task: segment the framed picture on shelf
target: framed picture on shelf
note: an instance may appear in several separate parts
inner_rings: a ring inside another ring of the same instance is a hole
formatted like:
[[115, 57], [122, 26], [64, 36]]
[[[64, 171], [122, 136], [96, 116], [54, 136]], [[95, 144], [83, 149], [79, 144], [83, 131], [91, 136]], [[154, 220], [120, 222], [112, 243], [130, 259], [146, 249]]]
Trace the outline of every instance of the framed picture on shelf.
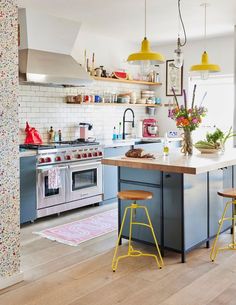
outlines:
[[174, 95], [172, 89], [173, 87], [177, 96], [182, 96], [183, 90], [183, 66], [180, 68], [175, 67], [174, 62], [174, 60], [167, 60], [166, 63], [166, 96], [172, 96]]

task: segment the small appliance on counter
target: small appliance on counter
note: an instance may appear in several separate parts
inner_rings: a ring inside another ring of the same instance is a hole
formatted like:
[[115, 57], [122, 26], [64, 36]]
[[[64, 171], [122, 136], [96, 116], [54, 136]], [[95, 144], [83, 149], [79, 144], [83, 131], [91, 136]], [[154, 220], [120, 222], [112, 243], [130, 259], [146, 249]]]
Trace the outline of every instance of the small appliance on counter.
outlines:
[[83, 141], [88, 141], [89, 139], [89, 135], [88, 131], [92, 130], [93, 129], [93, 125], [89, 123], [85, 123], [81, 122], [80, 124], [79, 122], [80, 132], [80, 140]]
[[159, 130], [157, 122], [157, 120], [153, 118], [148, 118], [150, 119], [144, 119], [143, 122], [143, 137], [146, 138], [152, 138], [159, 137]]

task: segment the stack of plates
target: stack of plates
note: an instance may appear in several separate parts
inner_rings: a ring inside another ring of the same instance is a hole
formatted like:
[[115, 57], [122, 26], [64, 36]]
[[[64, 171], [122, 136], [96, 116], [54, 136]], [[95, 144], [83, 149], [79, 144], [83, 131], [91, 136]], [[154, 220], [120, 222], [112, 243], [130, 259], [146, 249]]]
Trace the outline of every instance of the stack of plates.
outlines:
[[151, 90], [142, 90], [141, 93], [141, 98], [145, 98], [146, 99], [155, 97], [155, 92]]

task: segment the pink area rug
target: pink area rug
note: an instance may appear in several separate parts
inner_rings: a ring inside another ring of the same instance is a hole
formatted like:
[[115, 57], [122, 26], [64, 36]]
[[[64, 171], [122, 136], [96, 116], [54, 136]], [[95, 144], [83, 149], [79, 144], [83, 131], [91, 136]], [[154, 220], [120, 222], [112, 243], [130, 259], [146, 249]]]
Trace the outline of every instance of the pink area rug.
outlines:
[[118, 229], [118, 221], [117, 208], [109, 211], [103, 212], [85, 219], [83, 219], [66, 224], [58, 226], [38, 232], [34, 232], [37, 234], [48, 239], [62, 243], [73, 246], [77, 246], [81, 243], [97, 237], [108, 233], [114, 231]]

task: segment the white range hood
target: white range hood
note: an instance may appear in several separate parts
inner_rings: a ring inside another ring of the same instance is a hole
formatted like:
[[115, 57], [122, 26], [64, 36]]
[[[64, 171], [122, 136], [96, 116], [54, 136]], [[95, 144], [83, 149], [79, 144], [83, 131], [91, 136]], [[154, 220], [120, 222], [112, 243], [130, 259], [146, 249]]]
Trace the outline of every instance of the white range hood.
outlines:
[[20, 82], [35, 82], [40, 83], [62, 85], [83, 86], [92, 82], [93, 80], [80, 64], [70, 55], [72, 50], [80, 28], [80, 24], [73, 21], [44, 14], [33, 10], [25, 9], [19, 9], [20, 40], [19, 55], [19, 66]]

